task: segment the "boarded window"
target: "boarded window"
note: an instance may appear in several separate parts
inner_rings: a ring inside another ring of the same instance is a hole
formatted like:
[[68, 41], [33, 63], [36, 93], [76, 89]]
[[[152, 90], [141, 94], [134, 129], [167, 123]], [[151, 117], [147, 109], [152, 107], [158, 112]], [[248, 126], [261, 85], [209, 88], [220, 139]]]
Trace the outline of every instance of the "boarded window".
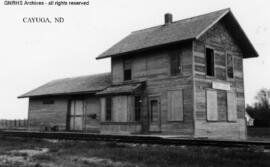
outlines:
[[217, 96], [218, 112], [218, 120], [221, 121], [227, 121], [227, 91], [221, 90], [216, 90], [217, 92]]
[[182, 69], [181, 68], [181, 64], [180, 53], [177, 51], [173, 51], [175, 52], [170, 52], [169, 57], [170, 55], [170, 67], [171, 75], [176, 75], [180, 74]]
[[112, 121], [112, 98], [110, 97], [106, 97], [106, 112], [105, 117], [106, 121]]
[[227, 99], [228, 103], [227, 101], [228, 115], [228, 121], [236, 121], [237, 119], [237, 109], [236, 102], [235, 93], [231, 92], [227, 92]]
[[234, 76], [234, 71], [233, 60], [233, 56], [231, 54], [227, 54], [227, 74], [228, 78], [233, 78]]
[[124, 61], [124, 81], [127, 81], [132, 79], [132, 67], [131, 60], [129, 59], [125, 60]]
[[135, 121], [140, 121], [141, 119], [141, 104], [142, 100], [141, 102], [141, 97], [139, 96], [135, 96]]
[[217, 121], [218, 119], [218, 115], [217, 100], [217, 92], [214, 90], [209, 90], [205, 91], [207, 92], [207, 120], [210, 121]]
[[174, 91], [168, 91], [168, 121], [182, 121], [183, 119], [183, 91], [181, 90], [176, 90]]
[[41, 102], [46, 105], [54, 104], [54, 100], [52, 99], [45, 99]]
[[206, 48], [206, 71], [208, 76], [213, 76], [215, 75], [214, 68], [214, 50], [212, 49]]
[[113, 103], [112, 101], [113, 108], [112, 106], [113, 110], [113, 121], [118, 122], [127, 122], [128, 118], [127, 114], [128, 110], [128, 105], [127, 105], [128, 103], [127, 96], [114, 96], [112, 99]]

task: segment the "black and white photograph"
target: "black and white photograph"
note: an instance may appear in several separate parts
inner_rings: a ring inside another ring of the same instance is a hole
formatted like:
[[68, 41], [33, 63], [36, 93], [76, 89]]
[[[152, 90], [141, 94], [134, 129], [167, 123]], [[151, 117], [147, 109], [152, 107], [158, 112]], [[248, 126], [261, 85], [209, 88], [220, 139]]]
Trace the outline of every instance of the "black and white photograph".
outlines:
[[1, 103], [0, 118], [0, 167], [270, 167], [270, 3], [266, 0], [253, 1], [249, 0], [188, 0], [139, 0], [133, 1], [117, 0], [3, 0], [0, 3], [0, 71], [1, 75], [0, 98]]

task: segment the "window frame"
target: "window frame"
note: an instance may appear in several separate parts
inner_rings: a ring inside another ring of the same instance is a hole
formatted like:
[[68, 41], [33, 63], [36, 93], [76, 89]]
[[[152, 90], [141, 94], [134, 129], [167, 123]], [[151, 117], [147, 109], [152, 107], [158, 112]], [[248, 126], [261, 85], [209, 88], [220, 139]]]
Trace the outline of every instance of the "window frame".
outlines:
[[142, 97], [140, 96], [135, 96], [134, 99], [134, 113], [135, 111], [134, 116], [134, 121], [136, 122], [140, 122], [141, 120], [141, 113], [142, 101]]
[[[170, 70], [170, 75], [173, 76], [177, 76], [182, 75], [183, 71], [182, 64], [182, 55], [180, 50], [175, 50], [177, 51], [173, 51], [169, 52], [169, 56]], [[175, 67], [174, 69], [173, 66], [173, 65], [177, 63], [171, 63], [176, 59], [174, 58], [177, 58], [177, 62], [178, 62], [177, 65], [178, 68]], [[176, 71], [175, 69], [177, 69], [177, 71], [178, 72], [173, 72]]]
[[155, 105], [152, 106], [152, 103], [157, 103], [155, 104], [157, 108], [156, 109], [157, 111], [155, 112], [160, 112], [158, 111], [159, 109], [158, 110], [159, 105], [158, 107], [159, 103], [158, 99], [151, 99], [150, 102], [150, 106], [149, 119], [150, 123], [154, 123], [155, 122], [153, 118], [154, 118], [153, 115], [154, 115], [153, 110], [153, 108], [151, 108]]
[[[123, 62], [123, 80], [124, 82], [129, 81], [133, 80], [132, 79], [132, 60], [130, 59], [124, 59]], [[130, 72], [129, 76], [127, 79], [126, 76], [126, 72]]]
[[[226, 52], [226, 76], [227, 80], [230, 80], [235, 78], [234, 71], [235, 71], [234, 62], [234, 57], [232, 53], [230, 52]], [[232, 58], [232, 75], [234, 76], [230, 77], [229, 78], [228, 71], [228, 56], [229, 54]]]
[[[224, 122], [232, 123], [236, 123], [238, 118], [237, 113], [237, 102], [235, 102], [236, 97], [236, 94], [232, 91], [222, 90], [225, 92], [226, 96], [226, 118], [225, 120], [221, 120], [219, 116], [218, 101], [218, 90], [216, 89], [208, 88], [204, 91], [206, 91], [206, 109], [206, 121], [210, 123], [213, 122], [221, 123]], [[209, 120], [207, 106], [208, 104], [207, 91], [214, 91], [216, 94], [217, 99], [216, 100], [216, 109], [217, 119], [215, 120]], [[228, 98], [229, 94], [232, 94], [234, 99], [233, 100], [229, 99]], [[232, 111], [231, 110], [230, 106], [234, 107], [234, 113], [228, 113]], [[234, 114], [234, 118], [229, 117], [230, 114]], [[231, 101], [233, 101], [234, 102], [233, 106], [231, 106], [233, 105], [228, 103]]]
[[[108, 122], [112, 122], [112, 111], [113, 105], [112, 107], [113, 103], [112, 102], [112, 98], [113, 97], [109, 96], [105, 98], [105, 121]], [[110, 103], [108, 103], [109, 100]]]
[[[207, 77], [215, 77], [216, 74], [215, 69], [215, 52], [214, 48], [210, 47], [206, 46], [208, 47], [205, 47], [205, 68], [206, 66], [205, 70], [206, 70], [205, 72]], [[212, 55], [212, 59], [211, 63], [212, 73], [211, 75], [208, 75], [208, 64], [207, 57], [208, 53], [207, 55], [207, 50], [211, 50], [213, 54]]]

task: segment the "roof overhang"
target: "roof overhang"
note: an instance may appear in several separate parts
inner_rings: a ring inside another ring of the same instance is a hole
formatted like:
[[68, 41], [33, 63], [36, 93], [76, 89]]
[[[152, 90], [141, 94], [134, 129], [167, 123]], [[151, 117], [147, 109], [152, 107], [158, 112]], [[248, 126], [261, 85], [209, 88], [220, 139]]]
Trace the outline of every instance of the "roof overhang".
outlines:
[[[135, 49], [122, 52], [121, 51], [112, 53], [108, 53], [108, 50], [103, 53], [97, 57], [95, 58], [98, 59], [102, 59], [112, 57], [116, 57], [125, 55], [129, 55], [136, 54], [142, 52], [149, 51], [149, 50], [168, 46], [172, 45], [186, 42], [192, 40], [197, 40], [203, 35], [217, 23], [222, 20], [223, 21], [225, 21], [228, 29], [234, 37], [237, 42], [244, 53], [244, 57], [242, 58], [248, 58], [257, 57], [259, 56], [257, 52], [245, 33], [236, 19], [232, 13], [230, 9], [224, 9], [219, 16], [212, 21], [208, 26], [199, 31], [193, 36], [191, 36], [187, 38], [180, 39], [175, 41], [171, 41], [167, 43], [159, 44], [153, 46], [147, 47], [147, 46]], [[112, 47], [110, 48], [114, 48], [118, 43]], [[119, 43], [123, 41], [122, 39]]]
[[125, 52], [117, 54], [108, 55], [100, 57], [96, 57], [96, 61], [97, 60], [108, 58], [112, 58], [119, 57], [126, 55], [133, 55], [138, 54], [144, 52], [150, 51], [158, 48], [160, 49], [168, 47], [172, 47], [177, 45], [185, 43], [190, 42], [196, 39], [197, 38], [189, 38], [187, 39], [173, 42], [160, 45], [152, 46], [153, 47], [148, 47], [140, 49], [127, 52]]
[[46, 97], [61, 96], [67, 96], [82, 95], [96, 95], [94, 94], [98, 91], [91, 91], [87, 92], [83, 91], [85, 92], [74, 92], [60, 93], [48, 94], [32, 95], [23, 95], [16, 97], [19, 98], [33, 98]]
[[113, 85], [107, 88], [102, 91], [97, 93], [97, 95], [103, 96], [106, 95], [128, 95], [133, 94], [140, 93], [142, 89], [144, 84], [143, 82], [138, 82], [140, 83], [130, 83], [118, 85]]

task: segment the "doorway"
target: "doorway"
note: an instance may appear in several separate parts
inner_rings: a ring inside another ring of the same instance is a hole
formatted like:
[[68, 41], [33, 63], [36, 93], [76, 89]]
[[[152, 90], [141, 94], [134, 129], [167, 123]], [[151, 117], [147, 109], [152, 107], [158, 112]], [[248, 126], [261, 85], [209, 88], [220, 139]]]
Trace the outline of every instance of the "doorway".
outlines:
[[84, 114], [85, 116], [84, 109], [84, 101], [82, 100], [71, 100], [70, 105], [70, 130], [77, 131], [82, 131], [84, 128]]
[[161, 122], [160, 105], [160, 98], [158, 97], [150, 97], [148, 101], [148, 115], [149, 127], [149, 131], [152, 132], [160, 132], [161, 130]]

